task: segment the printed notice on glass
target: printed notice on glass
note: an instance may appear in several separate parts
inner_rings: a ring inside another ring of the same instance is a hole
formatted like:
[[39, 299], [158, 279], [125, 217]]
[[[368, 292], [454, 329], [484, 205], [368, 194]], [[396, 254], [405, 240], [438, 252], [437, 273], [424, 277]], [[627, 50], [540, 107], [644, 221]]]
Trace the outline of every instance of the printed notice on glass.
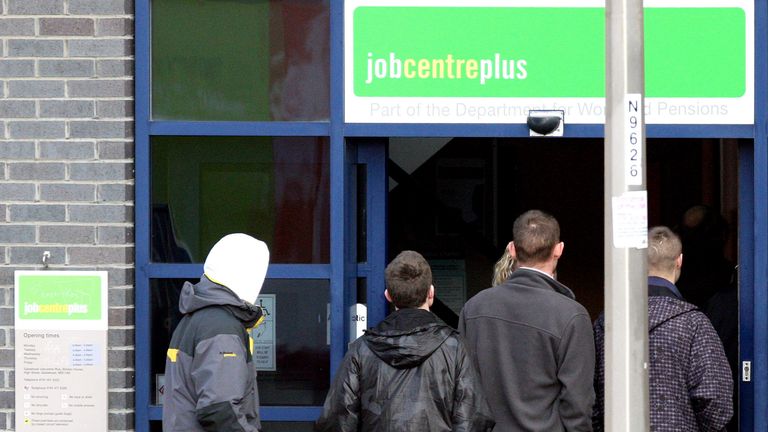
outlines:
[[647, 205], [647, 191], [631, 191], [623, 193], [621, 196], [612, 198], [613, 234], [613, 244], [615, 248], [633, 248], [642, 249], [647, 248], [647, 234], [648, 230]]
[[643, 111], [641, 94], [626, 94], [624, 106], [627, 111], [626, 113], [625, 138], [625, 174], [626, 184], [636, 186], [642, 185], [643, 179], [643, 162], [644, 144], [642, 122], [642, 117]]
[[15, 376], [16, 430], [49, 432], [70, 431], [76, 432], [104, 431], [108, 429], [107, 344], [107, 271], [15, 271]]
[[274, 294], [263, 294], [258, 297], [257, 303], [263, 309], [264, 319], [261, 323], [251, 331], [251, 335], [253, 342], [253, 350], [252, 355], [255, 368], [260, 371], [276, 371], [276, 365], [276, 295]]

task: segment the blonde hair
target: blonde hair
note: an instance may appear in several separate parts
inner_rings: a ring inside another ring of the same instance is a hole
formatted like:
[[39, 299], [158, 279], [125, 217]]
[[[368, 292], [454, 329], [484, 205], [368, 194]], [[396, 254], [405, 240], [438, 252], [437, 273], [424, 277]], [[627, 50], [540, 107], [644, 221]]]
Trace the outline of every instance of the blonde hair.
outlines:
[[517, 268], [516, 260], [513, 258], [506, 247], [503, 254], [495, 264], [493, 273], [492, 286], [498, 285], [506, 281], [514, 270]]
[[671, 272], [675, 267], [675, 262], [682, 252], [682, 244], [680, 239], [670, 228], [663, 226], [657, 226], [650, 229], [648, 235], [648, 264], [649, 270]]

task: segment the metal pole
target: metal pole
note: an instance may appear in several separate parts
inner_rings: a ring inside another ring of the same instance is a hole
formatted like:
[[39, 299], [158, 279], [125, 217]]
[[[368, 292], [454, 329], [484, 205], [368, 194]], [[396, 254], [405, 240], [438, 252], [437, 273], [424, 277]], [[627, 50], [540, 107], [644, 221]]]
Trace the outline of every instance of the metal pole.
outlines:
[[613, 432], [644, 432], [649, 430], [647, 289], [646, 259], [647, 233], [647, 198], [645, 182], [645, 127], [643, 107], [644, 78], [643, 29], [643, 0], [606, 0], [606, 85], [605, 166], [605, 324], [605, 430]]

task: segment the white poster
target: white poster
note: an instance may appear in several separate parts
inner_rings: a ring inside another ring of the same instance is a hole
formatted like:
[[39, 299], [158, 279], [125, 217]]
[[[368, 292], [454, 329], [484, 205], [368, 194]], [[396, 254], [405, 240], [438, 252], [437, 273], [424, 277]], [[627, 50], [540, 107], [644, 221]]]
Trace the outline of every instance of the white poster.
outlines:
[[253, 340], [253, 362], [257, 370], [262, 371], [276, 371], [276, 330], [275, 326], [276, 320], [276, 294], [261, 294], [257, 301], [258, 305], [262, 308], [265, 318], [263, 322], [251, 331], [251, 335]]
[[624, 193], [620, 196], [612, 198], [612, 206], [613, 244], [615, 248], [630, 248], [645, 249], [648, 245], [648, 222], [647, 199], [647, 191], [632, 191]]
[[16, 271], [15, 276], [15, 416], [16, 430], [40, 432], [102, 432], [108, 429], [107, 342], [108, 315], [107, 298], [107, 273], [102, 271]]

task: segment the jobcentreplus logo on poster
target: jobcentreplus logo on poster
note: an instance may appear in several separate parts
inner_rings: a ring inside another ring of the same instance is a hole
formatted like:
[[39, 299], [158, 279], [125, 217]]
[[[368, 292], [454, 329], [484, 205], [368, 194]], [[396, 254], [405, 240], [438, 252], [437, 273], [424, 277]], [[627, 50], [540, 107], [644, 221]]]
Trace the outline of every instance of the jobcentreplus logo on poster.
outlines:
[[477, 80], [481, 86], [492, 80], [524, 80], [528, 77], [527, 60], [505, 58], [499, 53], [495, 53], [491, 58], [469, 58], [448, 54], [440, 58], [420, 58], [408, 57], [400, 58], [397, 53], [391, 52], [386, 56], [378, 56], [369, 51], [367, 62], [367, 77], [364, 84], [371, 84], [375, 80], [394, 79], [417, 80], [433, 80], [437, 79], [458, 80]]
[[28, 303], [24, 302], [23, 315], [34, 314], [64, 314], [68, 315], [79, 314], [88, 314], [88, 305], [75, 303], [69, 304], [62, 304], [60, 303], [48, 304]]

